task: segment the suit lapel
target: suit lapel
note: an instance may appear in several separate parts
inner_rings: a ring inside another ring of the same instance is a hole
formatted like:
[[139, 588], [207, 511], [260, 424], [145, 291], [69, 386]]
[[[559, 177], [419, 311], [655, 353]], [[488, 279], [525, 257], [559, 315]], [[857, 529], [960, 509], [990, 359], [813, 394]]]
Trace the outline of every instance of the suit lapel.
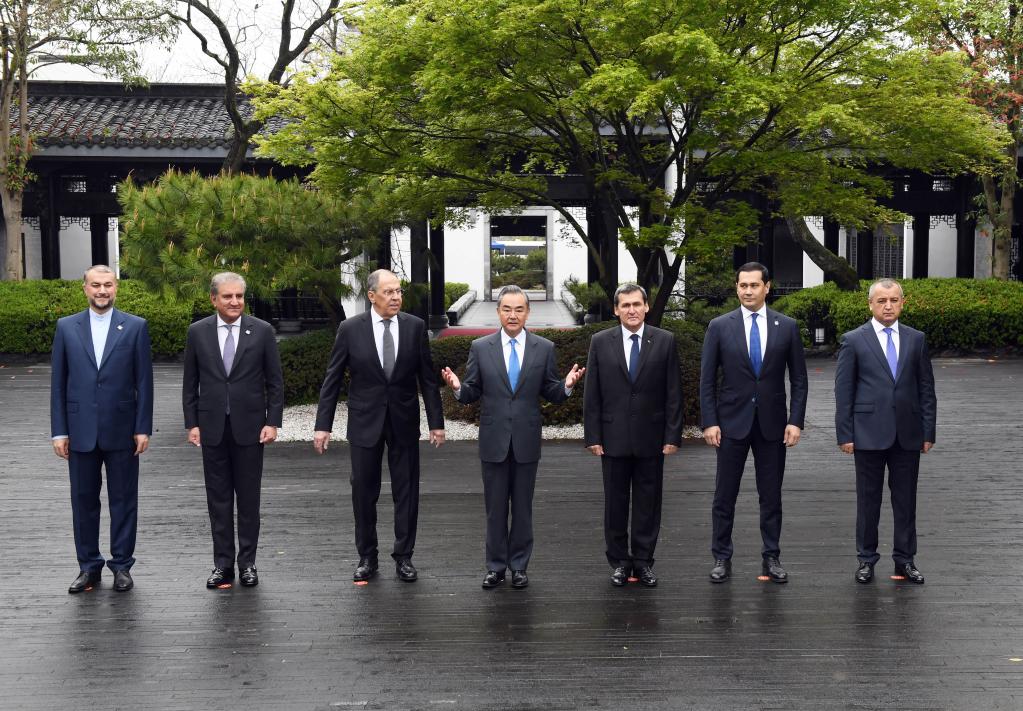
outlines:
[[80, 313], [77, 322], [77, 330], [80, 340], [89, 360], [92, 364], [94, 368], [98, 368], [92, 336], [89, 309]]
[[109, 356], [113, 351], [123, 334], [125, 321], [124, 313], [112, 308], [110, 318], [110, 323], [108, 329], [107, 338], [103, 350], [103, 357], [102, 361], [99, 365], [100, 371], [105, 366], [109, 359]]
[[[888, 363], [886, 354], [882, 348], [876, 332], [874, 329], [872, 320], [863, 325], [864, 336], [868, 341], [868, 349], [872, 351], [887, 375], [894, 382], [895, 378], [892, 374]], [[897, 373], [898, 371], [901, 366], [897, 366]]]
[[238, 332], [236, 335], [236, 350], [232, 366], [232, 370], [236, 369], [250, 342], [252, 337], [251, 333], [250, 322], [247, 321], [248, 317], [244, 314], [238, 319]]
[[227, 374], [223, 364], [223, 357], [220, 349], [218, 331], [218, 324], [217, 315], [215, 314], [207, 318], [201, 336], [207, 349], [210, 349], [213, 359], [217, 363], [216, 367], [221, 376], [226, 379]]
[[[645, 325], [640, 351], [640, 355], [636, 375], [636, 382], [638, 382], [642, 376], [644, 366], [650, 357], [650, 350], [654, 337], [651, 327]], [[624, 360], [624, 349], [620, 348], [623, 358]]]
[[[493, 362], [493, 366], [500, 375], [505, 386], [509, 393], [513, 393], [504, 360], [503, 353], [503, 346], [501, 332], [497, 331], [491, 338], [489, 348]], [[519, 382], [521, 382], [523, 370], [520, 363], [520, 373]]]
[[518, 391], [522, 386], [527, 374], [528, 370], [536, 359], [536, 352], [539, 342], [535, 336], [527, 331], [522, 331], [525, 335], [523, 341], [526, 346], [520, 361], [520, 370], [518, 379], [515, 390]]
[[762, 333], [766, 334], [767, 340], [765, 352], [761, 368], [762, 373], [772, 359], [772, 355], [780, 348], [780, 323], [778, 319], [779, 314], [767, 308], [764, 326]]
[[414, 349], [418, 347], [412, 335], [412, 321], [400, 312], [395, 318], [397, 322], [398, 334], [398, 345], [395, 358], [394, 372], [397, 372], [400, 365], [411, 353], [410, 348]]
[[752, 370], [752, 365], [749, 356], [749, 351], [746, 342], [744, 319], [740, 308], [730, 313], [730, 318], [732, 322], [732, 334], [735, 341], [735, 345], [739, 353], [743, 356], [740, 360], [751, 375], [755, 375]]
[[613, 344], [614, 358], [621, 369], [627, 381], [629, 379], [628, 366], [624, 352], [624, 329], [620, 324], [617, 328], [610, 329], [615, 333], [616, 337]]
[[899, 328], [900, 347], [897, 362], [896, 375], [894, 379], [896, 383], [901, 378], [904, 371], [904, 363], [908, 361], [911, 349], [915, 348], [916, 339], [906, 329]]
[[[366, 311], [364, 314], [364, 324], [360, 327], [364, 334], [363, 336], [364, 342], [368, 344], [370, 359], [376, 372], [383, 380], [387, 381], [376, 345], [374, 326], [374, 322], [371, 311]], [[395, 368], [397, 365], [397, 352], [396, 359]], [[401, 340], [399, 333], [399, 341]]]

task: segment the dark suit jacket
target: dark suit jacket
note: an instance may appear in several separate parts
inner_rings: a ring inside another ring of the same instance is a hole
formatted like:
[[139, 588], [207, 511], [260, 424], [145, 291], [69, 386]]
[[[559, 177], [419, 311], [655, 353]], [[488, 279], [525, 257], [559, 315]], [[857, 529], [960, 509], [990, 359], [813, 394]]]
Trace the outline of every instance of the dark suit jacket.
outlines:
[[51, 398], [51, 426], [53, 436], [68, 435], [70, 450], [87, 453], [98, 447], [104, 450], [135, 449], [134, 434], [152, 434], [153, 380], [150, 340], [146, 320], [115, 309], [111, 309], [110, 324], [101, 364], [97, 369], [89, 314], [87, 310], [58, 320], [52, 350]]
[[516, 388], [512, 391], [505, 366], [500, 331], [478, 339], [471, 344], [466, 368], [457, 399], [466, 404], [481, 400], [479, 450], [481, 461], [502, 462], [507, 458], [510, 445], [517, 463], [537, 462], [540, 458], [542, 418], [539, 405], [540, 396], [555, 404], [567, 400], [564, 381], [556, 374], [553, 342], [526, 331], [525, 349]]
[[661, 454], [664, 444], [680, 445], [683, 424], [681, 378], [675, 338], [671, 332], [648, 325], [644, 326], [636, 383], [630, 382], [623, 344], [623, 328], [619, 326], [597, 333], [592, 337], [586, 366], [586, 382], [584, 396], [584, 433], [586, 446], [601, 445], [606, 455], [617, 457], [649, 457]]
[[[768, 440], [783, 439], [785, 426], [791, 424], [803, 428], [808, 391], [808, 383], [803, 346], [796, 321], [768, 308], [766, 322], [758, 325], [767, 331], [767, 344], [759, 378], [754, 375], [748, 352], [741, 308], [711, 320], [707, 330], [702, 351], [700, 396], [702, 427], [720, 426], [724, 437], [740, 439], [749, 436], [758, 409], [761, 434]], [[790, 386], [790, 404], [786, 407], [785, 377], [787, 367]]]
[[199, 426], [202, 444], [215, 446], [222, 441], [227, 407], [229, 402], [231, 429], [235, 443], [242, 445], [258, 444], [261, 429], [267, 425], [278, 427], [282, 425], [284, 402], [282, 372], [274, 330], [269, 323], [243, 313], [236, 338], [237, 348], [230, 375], [225, 373], [217, 331], [217, 318], [214, 314], [189, 326], [185, 348], [182, 399], [186, 430]]
[[919, 450], [925, 441], [934, 443], [936, 431], [936, 397], [932, 367], [923, 333], [906, 325], [899, 324], [900, 347], [896, 378], [892, 377], [885, 354], [870, 321], [862, 326], [843, 335], [835, 381], [836, 417], [836, 436], [839, 444], [853, 443], [856, 449], [886, 450], [897, 441], [901, 449]]
[[423, 394], [429, 429], [444, 429], [444, 422], [437, 375], [434, 369], [424, 322], [416, 316], [402, 312], [397, 315], [398, 329], [398, 347], [391, 379], [386, 379], [376, 348], [371, 313], [366, 312], [345, 320], [339, 327], [324, 381], [321, 388], [315, 427], [317, 431], [331, 431], [340, 390], [346, 369], [350, 374], [347, 438], [351, 444], [364, 447], [375, 446], [383, 433], [385, 417], [389, 417], [392, 428], [400, 444], [407, 446], [418, 441], [420, 434], [420, 414], [417, 387]]

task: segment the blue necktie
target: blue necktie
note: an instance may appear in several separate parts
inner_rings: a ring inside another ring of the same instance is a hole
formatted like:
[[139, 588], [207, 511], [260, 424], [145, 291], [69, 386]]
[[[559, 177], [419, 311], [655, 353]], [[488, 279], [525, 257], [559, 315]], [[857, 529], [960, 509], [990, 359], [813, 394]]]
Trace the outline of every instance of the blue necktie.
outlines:
[[762, 359], [760, 333], [757, 323], [757, 312], [750, 315], [752, 320], [750, 332], [750, 360], [753, 371], [756, 377], [759, 377], [762, 363]]
[[890, 327], [885, 327], [883, 330], [887, 335], [886, 355], [888, 364], [890, 368], [893, 378], [895, 378], [897, 373], [898, 356], [892, 336], [893, 329]]
[[629, 365], [628, 369], [630, 381], [634, 383], [637, 375], [640, 349], [639, 348], [639, 337], [637, 333], [630, 336], [632, 343], [630, 354]]
[[515, 347], [516, 345], [516, 339], [512, 338], [509, 342], [511, 350], [509, 358], [508, 371], [509, 382], [512, 390], [515, 391], [520, 370], [519, 358]]

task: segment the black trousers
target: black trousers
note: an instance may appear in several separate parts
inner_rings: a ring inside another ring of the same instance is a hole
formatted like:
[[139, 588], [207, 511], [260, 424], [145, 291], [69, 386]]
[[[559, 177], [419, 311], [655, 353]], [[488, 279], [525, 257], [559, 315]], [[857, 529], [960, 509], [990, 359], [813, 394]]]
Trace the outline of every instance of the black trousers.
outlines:
[[[605, 498], [604, 527], [607, 559], [612, 567], [624, 566], [631, 567], [652, 566], [660, 526], [662, 499], [664, 454], [651, 457], [614, 457], [606, 455], [601, 457]], [[631, 505], [631, 555], [630, 550], [630, 501]]]
[[418, 441], [408, 445], [397, 443], [389, 418], [385, 418], [383, 432], [378, 442], [372, 447], [350, 446], [352, 499], [355, 523], [356, 548], [361, 558], [378, 560], [377, 505], [381, 489], [383, 452], [386, 446], [394, 510], [394, 544], [392, 558], [398, 560], [411, 557], [414, 551], [417, 529], [420, 473], [419, 446]]
[[732, 536], [735, 508], [743, 472], [749, 451], [753, 451], [760, 511], [760, 528], [763, 544], [762, 557], [776, 557], [780, 555], [780, 539], [782, 523], [782, 489], [786, 452], [783, 440], [767, 440], [761, 433], [759, 423], [755, 417], [750, 433], [745, 438], [730, 438], [722, 436], [717, 453], [716, 485], [712, 510], [712, 553], [715, 559], [730, 560], [733, 554]]
[[80, 570], [87, 572], [100, 572], [104, 566], [104, 560], [99, 550], [99, 532], [101, 508], [102, 468], [106, 468], [107, 493], [110, 512], [110, 558], [105, 564], [112, 570], [130, 570], [135, 561], [133, 554], [136, 542], [139, 460], [134, 454], [134, 449], [104, 450], [98, 448], [88, 452], [69, 452], [69, 470], [75, 547]]
[[237, 501], [237, 563], [240, 568], [254, 567], [260, 527], [260, 497], [264, 444], [240, 445], [234, 440], [229, 416], [225, 416], [224, 436], [217, 445], [201, 444], [208, 507], [212, 531], [214, 567], [233, 568], [236, 559], [234, 513]]
[[913, 561], [917, 550], [916, 516], [917, 485], [919, 472], [920, 450], [902, 450], [897, 444], [886, 450], [854, 450], [857, 492], [856, 542], [859, 561], [874, 564], [879, 560], [878, 547], [878, 526], [882, 501], [886, 466], [888, 470], [888, 478], [894, 522], [894, 534], [892, 558], [897, 565]]
[[[488, 570], [503, 571], [507, 569], [525, 571], [529, 563], [533, 547], [532, 504], [537, 471], [539, 462], [518, 463], [510, 447], [508, 457], [500, 463], [481, 461], [486, 515], [486, 566]], [[509, 506], [511, 519], [509, 527]]]

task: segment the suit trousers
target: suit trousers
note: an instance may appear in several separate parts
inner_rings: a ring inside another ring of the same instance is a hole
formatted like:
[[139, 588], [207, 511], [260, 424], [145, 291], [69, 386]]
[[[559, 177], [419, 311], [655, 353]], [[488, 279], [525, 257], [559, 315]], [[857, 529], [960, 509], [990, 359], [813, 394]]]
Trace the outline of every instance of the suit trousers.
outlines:
[[[605, 498], [604, 527], [607, 559], [612, 567], [652, 566], [660, 526], [662, 499], [664, 454], [651, 457], [616, 457], [605, 455], [601, 457]], [[629, 529], [631, 498], [631, 556]]]
[[[520, 463], [515, 460], [514, 453], [509, 445], [509, 454], [503, 462], [482, 462], [482, 471], [486, 517], [486, 570], [503, 571], [507, 569], [525, 571], [529, 563], [533, 547], [532, 506], [537, 471], [539, 462]], [[509, 527], [509, 503], [510, 507], [511, 522]]]
[[716, 484], [712, 510], [712, 553], [715, 559], [730, 560], [733, 554], [732, 535], [736, 502], [745, 465], [749, 451], [753, 452], [760, 512], [760, 528], [763, 544], [762, 557], [778, 557], [780, 553], [780, 539], [782, 523], [782, 487], [786, 454], [786, 448], [783, 440], [767, 440], [763, 435], [756, 416], [751, 429], [745, 438], [731, 438], [723, 436], [717, 452]]
[[99, 532], [101, 508], [102, 470], [105, 464], [108, 502], [110, 510], [110, 560], [105, 563], [112, 571], [130, 570], [135, 561], [133, 555], [136, 544], [139, 460], [132, 449], [104, 450], [97, 448], [89, 452], [69, 452], [70, 491], [71, 495], [75, 548], [80, 570], [87, 572], [100, 572], [105, 564], [99, 549]]
[[856, 541], [859, 561], [874, 564], [879, 560], [878, 547], [878, 529], [883, 493], [886, 465], [888, 470], [888, 484], [890, 489], [894, 523], [894, 534], [892, 558], [897, 565], [913, 561], [917, 550], [916, 519], [916, 507], [920, 454], [920, 450], [904, 450], [896, 444], [886, 450], [854, 450], [857, 496]]
[[413, 556], [417, 531], [420, 475], [419, 445], [418, 440], [409, 445], [398, 443], [388, 415], [385, 419], [381, 437], [373, 447], [350, 445], [352, 498], [355, 523], [356, 547], [360, 557], [376, 561], [378, 557], [377, 506], [381, 488], [383, 451], [386, 446], [394, 512], [394, 533], [395, 539], [392, 556], [395, 561]]
[[237, 563], [240, 568], [254, 567], [260, 527], [260, 499], [264, 444], [238, 445], [234, 439], [229, 416], [225, 416], [224, 435], [217, 445], [201, 444], [207, 501], [212, 533], [214, 566], [220, 568], [233, 568], [236, 559], [234, 520], [235, 503], [237, 500]]

